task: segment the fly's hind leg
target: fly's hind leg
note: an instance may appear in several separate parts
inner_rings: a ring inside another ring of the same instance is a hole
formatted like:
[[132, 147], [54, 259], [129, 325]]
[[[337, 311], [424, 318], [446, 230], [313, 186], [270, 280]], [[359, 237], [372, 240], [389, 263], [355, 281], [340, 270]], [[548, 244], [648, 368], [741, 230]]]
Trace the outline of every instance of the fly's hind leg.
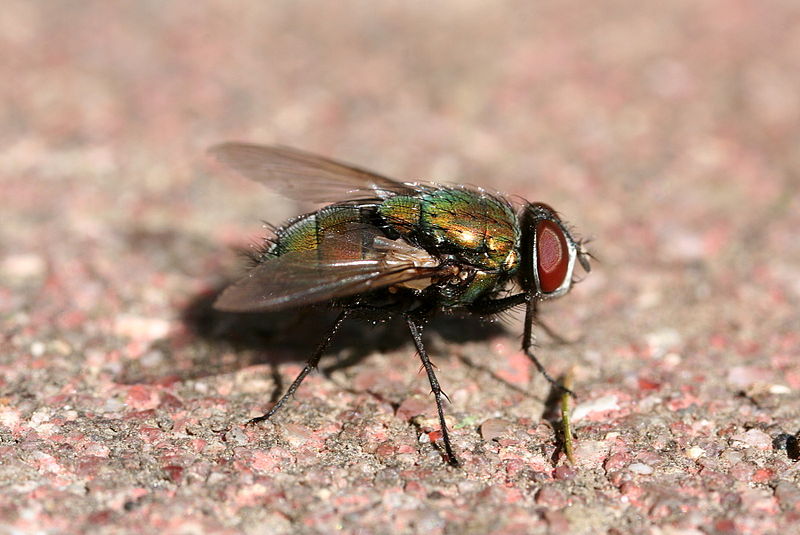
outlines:
[[248, 425], [258, 423], [270, 419], [297, 390], [305, 378], [313, 369], [317, 368], [322, 355], [327, 349], [344, 321], [349, 316], [350, 310], [344, 310], [339, 315], [330, 329], [309, 359], [307, 361], [305, 366], [285, 393], [266, 414], [252, 419], [247, 422]]
[[417, 350], [419, 354], [424, 368], [427, 374], [436, 403], [441, 429], [444, 448], [448, 463], [452, 466], [459, 466], [459, 463], [452, 449], [444, 415], [442, 402], [442, 398], [446, 396], [441, 388], [434, 372], [433, 366], [423, 345], [421, 333], [421, 325], [410, 316], [405, 316], [408, 325]]

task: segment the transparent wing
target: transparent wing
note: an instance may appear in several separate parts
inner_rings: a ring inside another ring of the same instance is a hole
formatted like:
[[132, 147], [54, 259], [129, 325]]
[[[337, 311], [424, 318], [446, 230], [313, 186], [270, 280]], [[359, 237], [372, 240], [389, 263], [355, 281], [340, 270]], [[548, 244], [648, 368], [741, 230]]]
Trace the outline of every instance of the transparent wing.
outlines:
[[365, 292], [392, 285], [405, 284], [422, 289], [438, 278], [451, 275], [453, 267], [442, 267], [436, 259], [423, 250], [399, 240], [391, 240], [383, 236], [373, 227], [355, 226], [343, 232], [324, 236], [318, 249], [289, 252], [281, 256], [269, 259], [253, 268], [247, 275], [226, 289], [216, 301], [215, 308], [235, 312], [248, 312], [267, 311], [320, 302]]
[[250, 179], [257, 181], [292, 199], [321, 203], [368, 197], [384, 197], [388, 194], [406, 194], [415, 192], [414, 186], [401, 183], [373, 172], [289, 147], [256, 145], [240, 143], [224, 143], [210, 148], [209, 153], [222, 163]]

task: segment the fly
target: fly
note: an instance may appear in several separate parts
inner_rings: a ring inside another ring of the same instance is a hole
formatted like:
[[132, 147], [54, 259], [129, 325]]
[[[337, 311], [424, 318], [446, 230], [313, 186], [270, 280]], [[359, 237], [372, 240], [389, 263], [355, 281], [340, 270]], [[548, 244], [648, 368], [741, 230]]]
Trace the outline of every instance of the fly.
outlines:
[[[526, 307], [522, 349], [547, 380], [558, 389], [565, 391], [546, 371], [533, 352], [533, 326], [539, 302], [564, 295], [571, 289], [576, 261], [589, 272], [588, 254], [580, 241], [576, 241], [558, 215], [548, 204], [525, 202], [517, 211], [505, 197], [478, 188], [423, 182], [399, 182], [376, 173], [288, 147], [227, 143], [211, 147], [210, 153], [228, 167], [295, 200], [331, 203], [319, 210], [296, 217], [279, 228], [253, 256], [254, 265], [244, 277], [227, 288], [214, 303], [218, 310], [237, 312], [263, 312], [326, 302], [342, 311], [287, 391], [266, 414], [250, 420], [251, 425], [268, 419], [279, 410], [318, 363], [344, 321], [357, 313], [404, 318], [433, 391], [440, 423], [443, 445], [449, 465], [458, 466], [444, 418], [442, 391], [422, 339], [423, 325], [434, 312], [459, 310], [490, 317], [520, 305]], [[507, 292], [516, 285], [517, 293]]]

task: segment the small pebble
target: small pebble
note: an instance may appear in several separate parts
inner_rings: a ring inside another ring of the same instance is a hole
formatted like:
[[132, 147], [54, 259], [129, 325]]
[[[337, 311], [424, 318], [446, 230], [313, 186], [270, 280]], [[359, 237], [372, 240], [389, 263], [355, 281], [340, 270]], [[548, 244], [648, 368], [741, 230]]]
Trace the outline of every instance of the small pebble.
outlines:
[[291, 423], [283, 424], [283, 429], [285, 438], [292, 446], [297, 447], [304, 444], [315, 435], [308, 427], [299, 424]]
[[39, 357], [43, 355], [45, 351], [46, 347], [44, 343], [38, 341], [31, 344], [30, 349], [31, 355], [35, 357]]
[[485, 421], [480, 428], [480, 432], [483, 439], [487, 441], [498, 439], [500, 437], [505, 433], [509, 426], [509, 422], [502, 419], [493, 418]]
[[147, 367], [154, 367], [160, 364], [163, 360], [163, 353], [158, 350], [152, 350], [144, 354], [140, 359], [142, 366]]
[[727, 377], [727, 381], [733, 386], [738, 388], [745, 389], [756, 383], [767, 383], [774, 379], [772, 370], [765, 368], [750, 366], [733, 366], [728, 370]]
[[417, 396], [413, 396], [405, 399], [398, 408], [396, 412], [397, 417], [404, 420], [409, 420], [417, 416], [428, 414], [427, 413], [431, 405], [429, 401]]
[[574, 479], [576, 475], [576, 471], [571, 467], [565, 465], [561, 465], [556, 467], [554, 471], [554, 478], [558, 480], [567, 480]]
[[594, 413], [604, 413], [620, 409], [619, 408], [617, 395], [609, 395], [581, 403], [574, 408], [572, 415], [572, 421], [575, 422], [579, 421]]
[[660, 357], [666, 354], [667, 350], [680, 344], [682, 339], [680, 333], [676, 330], [671, 328], [667, 328], [658, 331], [652, 332], [646, 335], [647, 344], [650, 346], [652, 352], [658, 357]]
[[785, 509], [790, 509], [796, 511], [800, 511], [800, 488], [792, 482], [788, 481], [779, 481], [775, 488], [775, 496], [780, 504]]
[[536, 503], [554, 509], [560, 509], [567, 505], [567, 498], [563, 492], [553, 486], [549, 485], [541, 488], [536, 495]]
[[654, 469], [650, 466], [646, 464], [640, 463], [633, 463], [628, 466], [628, 469], [632, 472], [641, 475], [648, 475], [653, 473]]
[[137, 340], [154, 340], [164, 338], [169, 333], [170, 325], [169, 321], [162, 319], [131, 315], [119, 315], [115, 321], [115, 330], [118, 335], [127, 337]]
[[227, 443], [238, 445], [242, 445], [248, 442], [247, 436], [244, 432], [241, 427], [234, 427], [228, 431], [224, 435], [223, 440]]
[[685, 452], [686, 457], [690, 459], [695, 460], [705, 455], [706, 454], [705, 450], [697, 446], [690, 447]]
[[6, 277], [17, 279], [26, 279], [40, 277], [45, 274], [46, 266], [45, 261], [38, 255], [27, 253], [21, 254], [12, 254], [3, 259], [0, 265], [0, 270]]
[[768, 389], [769, 393], [775, 395], [785, 395], [789, 394], [793, 391], [787, 386], [779, 384], [771, 384]]
[[758, 429], [751, 429], [742, 434], [739, 434], [733, 437], [735, 440], [739, 440], [747, 444], [752, 447], [763, 450], [772, 449], [772, 438], [764, 432]]

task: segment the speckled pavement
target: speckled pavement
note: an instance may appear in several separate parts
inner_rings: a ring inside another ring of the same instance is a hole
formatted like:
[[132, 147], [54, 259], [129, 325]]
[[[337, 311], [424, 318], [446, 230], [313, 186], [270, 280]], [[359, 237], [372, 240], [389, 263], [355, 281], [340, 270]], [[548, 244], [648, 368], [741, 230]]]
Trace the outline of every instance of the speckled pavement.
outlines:
[[[142, 2], [128, 3], [9, 0], [0, 11], [0, 446], [0, 533], [525, 534], [529, 533], [698, 535], [794, 533], [800, 521], [797, 450], [775, 448], [775, 438], [800, 431], [800, 196], [800, 5], [793, 1], [557, 2]], [[261, 219], [275, 223], [314, 207], [299, 205], [215, 167], [205, 156], [206, 146], [232, 139], [291, 145], [353, 162], [399, 178], [467, 182], [553, 205], [591, 245], [594, 269], [568, 296], [543, 306], [543, 319], [571, 342], [562, 345], [539, 331], [539, 355], [554, 376], [574, 370], [576, 463], [567, 463], [558, 435], [558, 402], [519, 350], [520, 315], [487, 326], [471, 318], [439, 318], [424, 331], [450, 404], [446, 408], [460, 470], [444, 465], [433, 398], [402, 324], [351, 323], [292, 401], [271, 422], [245, 427], [289, 385], [332, 317], [325, 311], [254, 316], [216, 313], [209, 307], [215, 293], [242, 271], [237, 251], [262, 237]]]

